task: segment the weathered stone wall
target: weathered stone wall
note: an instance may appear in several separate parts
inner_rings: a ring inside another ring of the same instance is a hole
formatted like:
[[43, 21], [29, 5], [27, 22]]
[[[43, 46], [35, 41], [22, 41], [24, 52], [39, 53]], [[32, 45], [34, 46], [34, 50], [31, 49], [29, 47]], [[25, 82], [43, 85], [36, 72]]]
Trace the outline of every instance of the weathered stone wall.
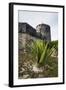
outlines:
[[40, 39], [48, 41], [51, 41], [50, 26], [45, 24], [40, 24], [36, 26], [36, 29], [33, 28], [33, 27], [26, 23], [19, 23], [18, 29], [19, 29], [18, 33], [19, 31], [18, 35], [19, 33], [18, 38], [18, 42], [19, 40], [18, 45], [19, 43], [18, 47], [19, 45], [19, 49], [21, 49], [25, 50], [26, 44], [28, 44], [28, 42], [31, 42], [33, 40]]
[[25, 33], [19, 33], [18, 37], [19, 35], [18, 39], [18, 43], [19, 45], [18, 44], [19, 48], [20, 49], [25, 49], [26, 46], [31, 39], [32, 39], [30, 35]]
[[19, 23], [18, 29], [20, 30], [17, 32], [21, 33], [25, 33], [31, 35], [33, 37], [37, 38], [48, 41], [51, 41], [51, 37], [50, 26], [45, 24], [40, 24], [36, 26], [36, 29], [34, 28], [30, 25], [26, 23]]

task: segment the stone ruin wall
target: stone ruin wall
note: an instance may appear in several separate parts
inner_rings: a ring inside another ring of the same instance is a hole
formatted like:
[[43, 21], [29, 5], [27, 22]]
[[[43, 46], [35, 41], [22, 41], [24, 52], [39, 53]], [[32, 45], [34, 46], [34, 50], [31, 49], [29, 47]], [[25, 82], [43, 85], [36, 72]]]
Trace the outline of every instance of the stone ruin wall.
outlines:
[[[26, 33], [27, 30], [26, 25], [26, 24], [22, 25], [19, 25], [19, 28], [20, 33], [18, 33], [18, 42], [19, 46], [18, 44], [20, 50], [21, 49], [25, 48], [25, 47], [28, 41], [31, 41], [33, 38], [33, 40], [40, 39], [48, 41], [51, 41], [50, 26], [44, 24], [40, 24], [36, 26], [36, 36], [31, 36], [30, 34]], [[22, 29], [24, 31], [26, 31], [24, 32], [21, 32], [20, 30]], [[29, 27], [30, 29], [30, 26]], [[38, 37], [39, 37], [39, 38], [38, 39]]]

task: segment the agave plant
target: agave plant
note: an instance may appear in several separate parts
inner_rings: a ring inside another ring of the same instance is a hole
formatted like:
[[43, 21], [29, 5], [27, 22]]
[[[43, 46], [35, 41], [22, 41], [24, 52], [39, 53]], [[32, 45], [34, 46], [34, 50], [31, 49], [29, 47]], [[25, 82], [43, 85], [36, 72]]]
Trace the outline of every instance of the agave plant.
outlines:
[[38, 58], [38, 59], [37, 63], [41, 65], [45, 65], [47, 61], [47, 60], [51, 58], [51, 54], [53, 53], [54, 49], [54, 45], [51, 46], [53, 47], [49, 47], [49, 42], [48, 42], [41, 40], [37, 40], [33, 42], [31, 46], [31, 52], [33, 56]]
[[37, 57], [38, 61], [37, 60], [38, 64], [41, 57], [41, 53], [42, 54], [45, 46], [45, 42], [44, 44], [41, 40], [37, 40], [32, 43], [31, 52], [34, 57]]

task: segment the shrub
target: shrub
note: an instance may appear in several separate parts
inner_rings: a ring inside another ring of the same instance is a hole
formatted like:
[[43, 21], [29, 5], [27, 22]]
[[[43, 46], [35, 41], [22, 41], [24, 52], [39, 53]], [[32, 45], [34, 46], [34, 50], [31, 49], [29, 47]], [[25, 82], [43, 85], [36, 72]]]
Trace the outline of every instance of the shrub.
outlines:
[[36, 40], [35, 42], [34, 40], [31, 46], [31, 52], [33, 56], [38, 58], [38, 59], [37, 63], [43, 65], [45, 64], [47, 60], [51, 58], [51, 54], [53, 53], [54, 49], [55, 47], [56, 49], [57, 43], [55, 46], [55, 42], [48, 42], [41, 40]]

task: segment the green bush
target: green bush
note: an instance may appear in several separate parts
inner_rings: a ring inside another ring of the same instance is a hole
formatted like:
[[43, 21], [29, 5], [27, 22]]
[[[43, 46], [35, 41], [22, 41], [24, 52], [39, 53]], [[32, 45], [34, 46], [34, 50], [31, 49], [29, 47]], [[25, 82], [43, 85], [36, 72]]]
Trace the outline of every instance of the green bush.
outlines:
[[34, 57], [37, 57], [38, 61], [37, 62], [38, 64], [45, 65], [46, 61], [51, 58], [51, 56], [54, 51], [54, 49], [58, 49], [58, 47], [57, 42], [53, 41], [52, 42], [48, 42], [41, 40], [35, 40], [37, 41], [33, 41], [31, 45], [31, 52]]

